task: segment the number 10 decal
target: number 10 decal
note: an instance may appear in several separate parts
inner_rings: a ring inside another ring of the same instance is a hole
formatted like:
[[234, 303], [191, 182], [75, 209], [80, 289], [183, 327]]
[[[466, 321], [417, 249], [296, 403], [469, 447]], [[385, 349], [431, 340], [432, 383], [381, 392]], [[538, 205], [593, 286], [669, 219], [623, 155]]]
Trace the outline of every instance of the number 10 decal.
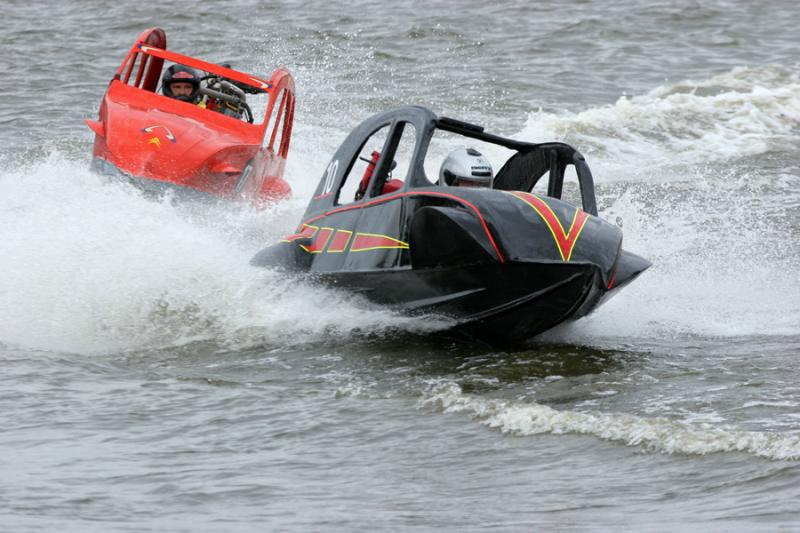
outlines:
[[338, 159], [331, 162], [327, 168], [325, 177], [324, 188], [322, 192], [323, 195], [329, 194], [332, 190], [338, 170], [339, 163]]

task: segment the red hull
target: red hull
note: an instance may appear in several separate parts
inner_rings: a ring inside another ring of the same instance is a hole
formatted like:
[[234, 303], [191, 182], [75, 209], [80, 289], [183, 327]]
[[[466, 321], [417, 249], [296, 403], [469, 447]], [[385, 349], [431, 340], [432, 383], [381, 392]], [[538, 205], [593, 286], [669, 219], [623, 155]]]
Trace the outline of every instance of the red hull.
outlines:
[[[294, 115], [294, 80], [286, 69], [278, 68], [268, 80], [171, 52], [166, 50], [166, 37], [162, 29], [155, 28], [146, 31], [139, 37], [111, 82], [103, 98], [98, 120], [85, 120], [95, 134], [93, 154], [94, 168], [158, 186], [261, 204], [280, 200], [291, 195], [291, 188], [283, 177]], [[156, 92], [164, 60], [188, 66], [247, 88], [267, 100], [264, 115], [250, 122], [209, 109], [163, 96]]]

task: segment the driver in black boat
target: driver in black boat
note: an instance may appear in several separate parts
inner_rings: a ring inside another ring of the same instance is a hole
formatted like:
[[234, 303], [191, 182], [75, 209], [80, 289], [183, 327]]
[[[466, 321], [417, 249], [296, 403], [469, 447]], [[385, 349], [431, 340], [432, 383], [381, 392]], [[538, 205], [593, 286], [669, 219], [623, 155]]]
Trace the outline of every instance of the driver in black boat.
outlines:
[[439, 184], [444, 184], [448, 186], [473, 187], [484, 187], [491, 188], [493, 183], [493, 172], [490, 162], [479, 152], [473, 148], [462, 148], [450, 152], [442, 164], [439, 173]]

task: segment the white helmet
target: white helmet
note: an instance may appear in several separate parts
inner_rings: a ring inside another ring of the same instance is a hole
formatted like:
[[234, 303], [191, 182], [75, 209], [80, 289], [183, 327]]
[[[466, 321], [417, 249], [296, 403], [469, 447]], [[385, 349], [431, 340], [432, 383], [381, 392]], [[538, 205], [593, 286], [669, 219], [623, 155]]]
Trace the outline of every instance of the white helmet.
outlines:
[[493, 171], [490, 162], [479, 152], [472, 148], [461, 148], [451, 152], [444, 161], [441, 166], [439, 174], [439, 183], [451, 186], [468, 186], [491, 187], [493, 182]]

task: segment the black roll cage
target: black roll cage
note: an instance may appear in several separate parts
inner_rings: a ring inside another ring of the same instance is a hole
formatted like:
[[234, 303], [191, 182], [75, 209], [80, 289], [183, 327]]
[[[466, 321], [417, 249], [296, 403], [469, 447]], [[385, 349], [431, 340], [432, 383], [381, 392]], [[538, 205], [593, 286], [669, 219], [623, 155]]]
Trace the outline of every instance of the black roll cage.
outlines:
[[408, 174], [400, 177], [406, 181], [406, 187], [422, 187], [431, 186], [431, 182], [426, 179], [423, 165], [429, 144], [436, 129], [502, 146], [516, 152], [504, 164], [495, 177], [493, 188], [499, 190], [510, 190], [530, 192], [544, 174], [549, 172], [547, 196], [561, 200], [566, 167], [570, 165], [575, 167], [580, 190], [583, 211], [596, 216], [597, 208], [593, 177], [583, 155], [570, 145], [561, 142], [531, 143], [511, 139], [485, 132], [484, 127], [448, 117], [438, 117], [429, 109], [419, 106], [407, 106], [380, 113], [364, 121], [350, 134], [333, 158], [348, 161], [347, 168], [338, 174], [334, 197], [329, 201], [337, 204], [344, 178], [348, 175], [355, 161], [369, 138], [381, 128], [389, 126], [389, 131], [364, 199], [373, 198], [380, 195], [392, 169], [396, 151], [407, 123], [411, 124], [416, 130], [416, 141]]
[[535, 144], [517, 141], [485, 132], [483, 127], [447, 117], [441, 117], [435, 121], [436, 128], [505, 147], [518, 152], [507, 160], [495, 177], [493, 188], [500, 190], [514, 190], [531, 191], [541, 177], [549, 171], [547, 195], [561, 200], [566, 166], [574, 164], [580, 189], [583, 211], [596, 216], [597, 210], [593, 176], [585, 159], [576, 149], [566, 143], [552, 142]]

